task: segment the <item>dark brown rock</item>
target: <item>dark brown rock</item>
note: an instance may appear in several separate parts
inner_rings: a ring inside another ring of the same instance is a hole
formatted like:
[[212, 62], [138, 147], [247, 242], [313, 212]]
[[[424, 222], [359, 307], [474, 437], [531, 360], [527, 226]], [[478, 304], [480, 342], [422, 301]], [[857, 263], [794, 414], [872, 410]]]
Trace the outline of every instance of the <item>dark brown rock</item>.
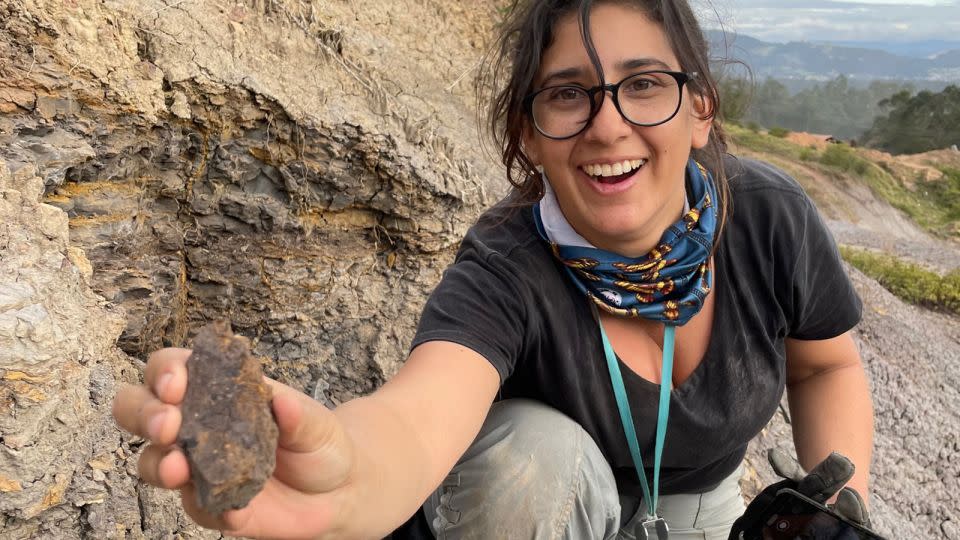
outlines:
[[179, 441], [190, 464], [192, 480], [197, 490], [198, 504], [212, 514], [244, 507], [262, 488], [274, 470], [278, 431], [271, 409], [271, 389], [264, 381], [259, 361], [251, 355], [247, 338], [233, 335], [228, 322], [216, 322], [203, 327], [195, 338], [193, 352], [188, 362], [188, 386], [182, 407], [183, 419]]

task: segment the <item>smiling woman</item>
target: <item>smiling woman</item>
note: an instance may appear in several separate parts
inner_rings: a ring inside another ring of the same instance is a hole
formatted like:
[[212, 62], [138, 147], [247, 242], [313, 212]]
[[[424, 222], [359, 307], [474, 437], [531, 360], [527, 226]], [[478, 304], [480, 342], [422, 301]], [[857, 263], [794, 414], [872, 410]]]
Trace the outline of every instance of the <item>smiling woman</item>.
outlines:
[[[538, 127], [550, 117], [563, 116], [547, 105], [556, 101], [552, 88], [563, 83], [583, 88], [598, 84], [599, 75], [620, 83], [584, 93], [588, 112], [571, 122], [578, 130], [568, 129], [561, 139], [527, 129], [524, 133], [524, 153], [533, 165], [542, 167], [558, 197], [561, 209], [575, 230], [597, 247], [636, 258], [652, 250], [668, 226], [678, 219], [684, 205], [684, 173], [691, 150], [706, 147], [711, 127], [710, 102], [697, 95], [691, 96], [680, 83], [692, 78], [684, 72], [662, 26], [648, 18], [643, 11], [614, 4], [600, 4], [588, 15], [594, 55], [601, 61], [595, 68], [581, 35], [579, 17], [571, 13], [557, 23], [553, 43], [545, 50], [532, 87], [546, 89], [533, 94], [533, 120]], [[639, 161], [641, 165], [625, 174], [621, 171], [612, 182], [613, 169], [625, 161]], [[539, 107], [541, 95], [552, 99]], [[651, 73], [650, 69], [671, 70]], [[601, 175], [589, 174], [598, 168]]]
[[[489, 106], [491, 124], [514, 192], [478, 218], [424, 309], [408, 360], [396, 376], [375, 393], [330, 410], [277, 383], [273, 406], [280, 432], [276, 473], [246, 509], [214, 517], [184, 502], [197, 521], [242, 537], [381, 537], [409, 518], [396, 537], [420, 534], [442, 538], [668, 538], [725, 539], [745, 507], [737, 485], [747, 444], [768, 422], [788, 389], [799, 460], [809, 469], [836, 449], [860, 466], [854, 476], [849, 466], [833, 488], [803, 494], [824, 500], [849, 479], [842, 498], [862, 522], [872, 441], [872, 413], [862, 366], [849, 331], [859, 320], [861, 307], [817, 211], [797, 183], [771, 165], [725, 156], [716, 87], [709, 70], [704, 37], [687, 2], [644, 0], [526, 0], [511, 10], [488, 72], [496, 93]], [[152, 440], [141, 461], [141, 474], [152, 484], [191, 492], [183, 454], [167, 447], [179, 428], [179, 400], [186, 385], [185, 350], [164, 350], [150, 358], [145, 384], [118, 395], [115, 413], [121, 425]]]

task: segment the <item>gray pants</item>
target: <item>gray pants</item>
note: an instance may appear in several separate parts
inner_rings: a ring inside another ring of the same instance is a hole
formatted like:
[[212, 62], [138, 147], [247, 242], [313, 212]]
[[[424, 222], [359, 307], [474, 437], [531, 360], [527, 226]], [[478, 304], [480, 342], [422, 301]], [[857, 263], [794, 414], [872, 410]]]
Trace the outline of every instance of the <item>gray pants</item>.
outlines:
[[[646, 514], [645, 505], [636, 497], [620, 497], [610, 467], [591, 437], [575, 422], [561, 413], [541, 403], [525, 400], [506, 400], [493, 406], [477, 438], [438, 489], [425, 502], [424, 511], [434, 533], [440, 539], [604, 539], [633, 540], [636, 525]], [[700, 494], [660, 496], [660, 512], [670, 526], [670, 539], [726, 540], [733, 521], [743, 513], [745, 506], [737, 483], [742, 471], [738, 470], [712, 491]]]

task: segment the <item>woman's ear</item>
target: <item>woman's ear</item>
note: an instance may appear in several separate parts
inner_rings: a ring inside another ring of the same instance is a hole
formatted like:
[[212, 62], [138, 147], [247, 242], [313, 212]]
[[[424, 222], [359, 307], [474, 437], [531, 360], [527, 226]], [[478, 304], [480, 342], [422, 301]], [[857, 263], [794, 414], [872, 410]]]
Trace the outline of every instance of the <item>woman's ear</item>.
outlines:
[[716, 115], [716, 111], [711, 99], [701, 94], [696, 93], [691, 94], [692, 112], [691, 148], [700, 149], [705, 147], [708, 143], [713, 121]]

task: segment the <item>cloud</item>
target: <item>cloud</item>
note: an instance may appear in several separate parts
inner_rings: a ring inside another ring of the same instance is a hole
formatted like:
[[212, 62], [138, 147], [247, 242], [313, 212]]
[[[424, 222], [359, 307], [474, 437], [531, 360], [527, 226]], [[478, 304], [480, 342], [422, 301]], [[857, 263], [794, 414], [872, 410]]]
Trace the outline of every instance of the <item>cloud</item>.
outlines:
[[913, 7], [920, 6], [958, 6], [957, 2], [953, 0], [916, 0], [912, 1], [896, 0], [824, 0], [828, 2], [844, 4], [854, 3], [857, 4], [868, 4], [886, 6], [890, 5], [897, 6]]
[[867, 41], [888, 40], [900, 42], [908, 41], [939, 40], [956, 41], [960, 35], [960, 0], [699, 0], [701, 19], [707, 27], [723, 27], [727, 30], [774, 42], [836, 40]]

